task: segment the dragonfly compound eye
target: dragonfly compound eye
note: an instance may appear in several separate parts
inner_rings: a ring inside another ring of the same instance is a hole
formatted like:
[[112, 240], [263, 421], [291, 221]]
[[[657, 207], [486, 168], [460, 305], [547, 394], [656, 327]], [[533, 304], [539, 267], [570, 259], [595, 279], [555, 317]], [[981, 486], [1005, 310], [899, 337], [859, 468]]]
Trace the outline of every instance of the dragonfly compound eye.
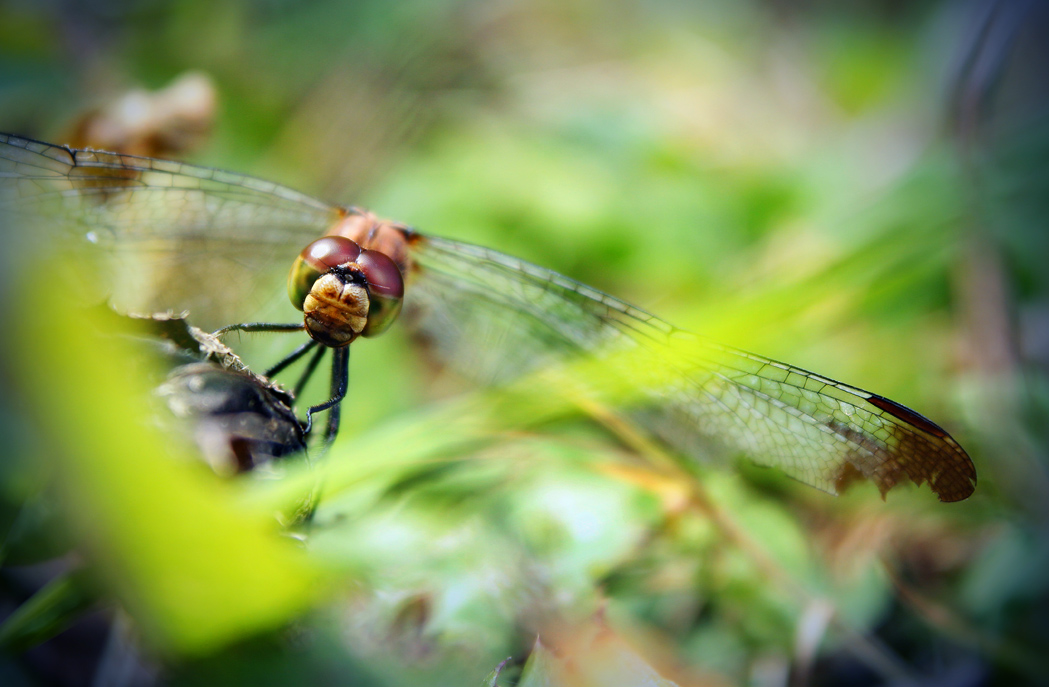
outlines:
[[365, 249], [356, 261], [367, 281], [370, 299], [367, 323], [361, 335], [374, 336], [386, 330], [399, 314], [404, 294], [403, 278], [396, 264], [384, 253]]

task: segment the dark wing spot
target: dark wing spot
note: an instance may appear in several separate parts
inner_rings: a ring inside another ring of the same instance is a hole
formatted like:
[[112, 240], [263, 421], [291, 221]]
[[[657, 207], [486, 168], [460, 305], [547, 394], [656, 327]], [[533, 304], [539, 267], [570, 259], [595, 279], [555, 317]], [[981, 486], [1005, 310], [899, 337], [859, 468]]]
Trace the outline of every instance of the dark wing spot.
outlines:
[[[841, 493], [853, 483], [865, 479], [875, 483], [884, 500], [886, 493], [898, 484], [906, 472], [897, 455], [867, 435], [854, 429], [836, 422], [828, 424], [832, 430], [848, 439], [857, 448], [846, 455], [846, 461], [841, 464], [833, 481], [837, 492]], [[917, 485], [922, 482], [916, 479]]]
[[873, 393], [866, 401], [925, 432], [941, 438], [949, 437], [947, 432], [927, 418], [916, 412], [896, 402]]
[[835, 492], [842, 493], [854, 483], [863, 481], [866, 479], [863, 473], [851, 462], [845, 462], [840, 467], [833, 481]]
[[845, 426], [833, 422], [829, 425], [836, 433], [846, 438], [858, 447], [840, 467], [834, 481], [839, 491], [862, 476], [876, 484], [883, 496], [905, 476], [919, 486], [926, 481], [942, 502], [962, 501], [974, 492], [977, 479], [975, 468], [969, 456], [945, 430], [915, 411], [878, 395], [870, 395], [868, 402], [891, 417], [885, 428], [891, 432], [891, 439], [883, 445]]

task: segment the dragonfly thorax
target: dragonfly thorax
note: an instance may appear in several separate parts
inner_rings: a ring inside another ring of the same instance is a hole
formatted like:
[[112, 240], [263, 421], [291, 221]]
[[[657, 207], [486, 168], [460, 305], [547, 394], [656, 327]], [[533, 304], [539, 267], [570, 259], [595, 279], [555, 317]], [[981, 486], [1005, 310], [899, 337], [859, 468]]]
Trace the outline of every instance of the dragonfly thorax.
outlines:
[[361, 249], [355, 242], [340, 236], [326, 236], [308, 245], [297, 258], [289, 274], [288, 289], [291, 302], [304, 313], [305, 328], [312, 338], [325, 346], [336, 348], [348, 345], [359, 336], [373, 336], [385, 331], [398, 315], [403, 297], [403, 280], [400, 271], [391, 259], [381, 252]]

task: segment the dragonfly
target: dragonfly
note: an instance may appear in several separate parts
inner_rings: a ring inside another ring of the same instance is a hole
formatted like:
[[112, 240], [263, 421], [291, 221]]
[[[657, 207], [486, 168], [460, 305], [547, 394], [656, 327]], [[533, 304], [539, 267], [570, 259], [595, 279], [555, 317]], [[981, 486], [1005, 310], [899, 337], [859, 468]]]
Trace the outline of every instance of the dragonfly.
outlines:
[[[683, 330], [639, 308], [558, 273], [491, 249], [426, 234], [355, 207], [327, 203], [273, 182], [187, 163], [50, 144], [0, 133], [0, 215], [15, 237], [45, 236], [72, 253], [99, 262], [99, 284], [114, 307], [143, 312], [186, 310], [197, 326], [228, 331], [306, 331], [310, 338], [271, 373], [313, 349], [312, 367], [324, 352], [333, 351], [330, 400], [310, 408], [306, 423], [319, 411], [329, 409], [328, 437], [338, 431], [339, 408], [347, 393], [349, 347], [356, 338], [377, 335], [402, 320], [438, 359], [485, 383], [500, 383], [560, 361], [607, 351], [638, 349], [668, 361], [669, 373], [653, 376], [636, 416], [639, 423], [675, 450], [702, 461], [716, 454], [747, 457], [757, 464], [778, 468], [794, 479], [835, 495], [858, 479], [872, 481], [883, 494], [903, 481], [928, 485], [942, 502], [962, 501], [973, 493], [978, 478], [969, 455], [947, 431], [917, 412], [887, 398], [784, 363], [713, 342]], [[243, 323], [243, 312], [274, 294], [276, 274], [290, 268], [287, 291], [304, 320], [293, 324]]]

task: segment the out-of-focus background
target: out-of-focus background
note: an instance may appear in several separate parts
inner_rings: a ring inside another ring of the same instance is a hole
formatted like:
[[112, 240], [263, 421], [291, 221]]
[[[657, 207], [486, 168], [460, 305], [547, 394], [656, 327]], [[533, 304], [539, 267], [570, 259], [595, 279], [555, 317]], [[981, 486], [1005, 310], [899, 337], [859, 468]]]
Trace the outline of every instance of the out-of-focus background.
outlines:
[[[961, 504], [940, 504], [927, 488], [893, 491], [884, 502], [869, 484], [836, 499], [759, 469], [723, 470], [665, 465], [595, 422], [522, 430], [483, 445], [439, 449], [448, 394], [462, 387], [430, 366], [401, 331], [355, 346], [343, 431], [331, 455], [356, 461], [329, 498], [321, 485], [316, 525], [303, 544], [274, 531], [279, 472], [230, 483], [195, 473], [156, 473], [113, 456], [136, 449], [121, 409], [135, 410], [85, 358], [36, 377], [26, 372], [77, 352], [57, 322], [4, 338], [3, 460], [1, 681], [5, 684], [418, 684], [723, 685], [1038, 684], [1048, 672], [1049, 364], [1049, 10], [1037, 2], [706, 2], [235, 1], [27, 2], [0, 3], [0, 130], [49, 141], [117, 148], [250, 173], [335, 202], [360, 205], [430, 233], [477, 243], [541, 264], [637, 304], [687, 329], [866, 388], [917, 409], [948, 429], [970, 451], [980, 476], [976, 494]], [[31, 435], [77, 431], [109, 463], [98, 469], [47, 455]], [[90, 423], [67, 400], [97, 395]], [[27, 431], [24, 417], [37, 412], [46, 430]], [[266, 339], [260, 361], [282, 349]]]

